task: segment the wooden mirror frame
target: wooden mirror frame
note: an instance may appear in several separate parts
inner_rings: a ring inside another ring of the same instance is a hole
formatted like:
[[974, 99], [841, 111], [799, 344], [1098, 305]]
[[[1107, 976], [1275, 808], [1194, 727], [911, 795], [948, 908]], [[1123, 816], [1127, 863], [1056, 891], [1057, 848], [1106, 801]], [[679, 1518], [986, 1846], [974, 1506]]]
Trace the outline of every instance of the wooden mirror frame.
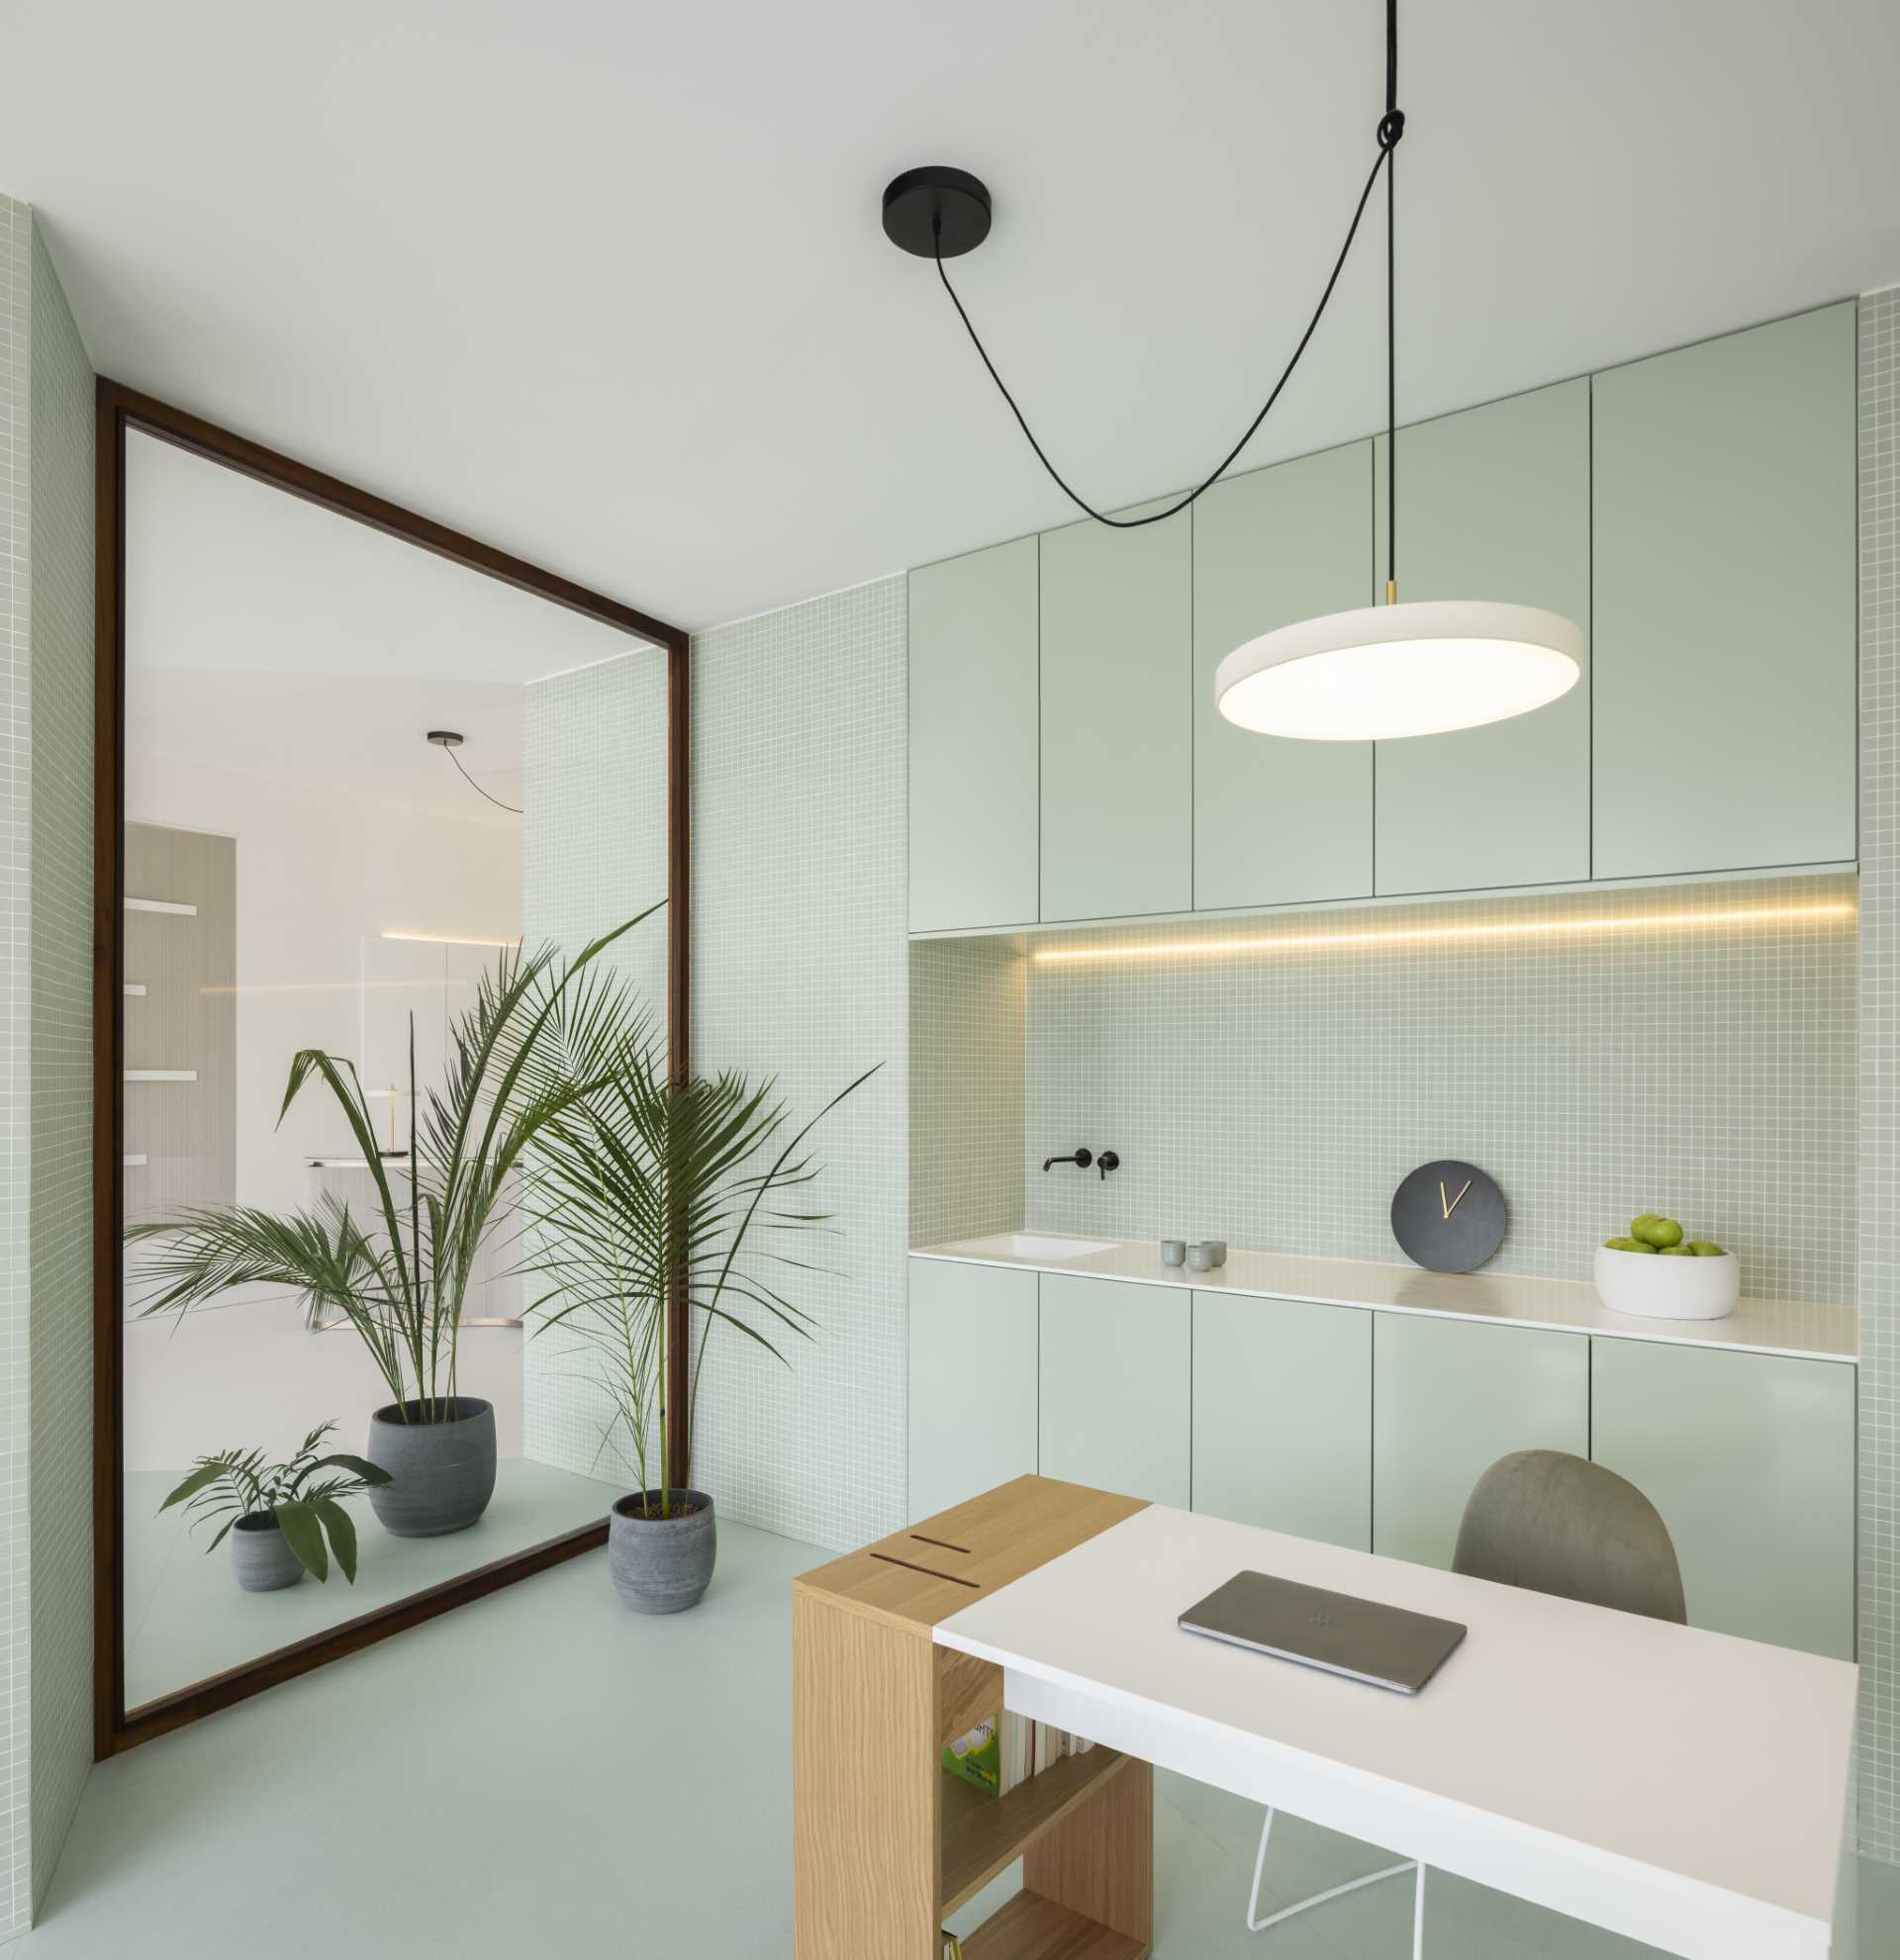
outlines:
[[[670, 1070], [676, 1081], [688, 1071], [690, 965], [690, 646], [687, 632], [176, 409], [100, 376], [96, 389], [96, 521], [93, 1259], [94, 1262], [94, 1758], [101, 1760], [606, 1543], [606, 1519], [457, 1576], [128, 1712], [125, 1705], [124, 1553], [123, 992], [126, 435], [138, 430], [482, 574], [646, 640], [668, 660], [667, 1016]], [[672, 1379], [667, 1398], [673, 1450], [683, 1457], [686, 1402], [682, 1380]], [[684, 1301], [677, 1289], [668, 1304], [676, 1377], [685, 1371]]]

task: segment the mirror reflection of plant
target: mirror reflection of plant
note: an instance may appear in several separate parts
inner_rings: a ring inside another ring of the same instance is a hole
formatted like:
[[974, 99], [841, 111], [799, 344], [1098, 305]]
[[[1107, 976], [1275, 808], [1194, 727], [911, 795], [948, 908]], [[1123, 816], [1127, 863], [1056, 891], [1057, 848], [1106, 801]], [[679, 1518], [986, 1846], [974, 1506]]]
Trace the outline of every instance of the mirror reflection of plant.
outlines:
[[159, 1513], [183, 1502], [192, 1529], [221, 1516], [224, 1522], [205, 1549], [209, 1555], [241, 1519], [268, 1512], [301, 1564], [319, 1583], [328, 1579], [330, 1555], [326, 1548], [326, 1534], [339, 1569], [353, 1585], [356, 1571], [356, 1527], [340, 1500], [393, 1481], [388, 1472], [358, 1456], [340, 1452], [317, 1454], [337, 1424], [332, 1420], [312, 1431], [288, 1462], [268, 1464], [261, 1449], [230, 1450], [196, 1459], [192, 1470], [164, 1500]]
[[[466, 1297], [482, 1248], [512, 1213], [508, 1181], [541, 1129], [572, 1106], [596, 1077], [588, 1060], [592, 1023], [586, 1007], [567, 998], [572, 987], [598, 999], [583, 978], [603, 951], [659, 908], [655, 905], [594, 941], [566, 966], [551, 947], [528, 957], [509, 948], [479, 982], [475, 1002], [452, 1020], [444, 1087], [419, 1092], [412, 1015], [409, 1066], [414, 1128], [406, 1198], [395, 1191], [354, 1063], [311, 1048], [294, 1056], [278, 1123], [308, 1082], [322, 1081], [342, 1113], [376, 1189], [372, 1218], [361, 1219], [333, 1192], [313, 1207], [280, 1214], [253, 1207], [199, 1207], [128, 1229], [127, 1242], [150, 1246], [134, 1278], [146, 1291], [141, 1317], [207, 1307], [238, 1287], [264, 1286], [293, 1291], [313, 1325], [346, 1318], [362, 1342], [405, 1421], [451, 1421], [456, 1389], [457, 1346]], [[566, 1069], [537, 1067], [538, 1050], [558, 1023]], [[600, 1038], [622, 1036], [618, 1024]]]
[[[673, 1495], [689, 1483], [692, 1424], [709, 1342], [715, 1325], [730, 1327], [785, 1363], [778, 1338], [810, 1336], [813, 1319], [782, 1290], [783, 1274], [829, 1270], [793, 1255], [791, 1239], [829, 1225], [831, 1214], [791, 1208], [788, 1203], [821, 1168], [803, 1148], [816, 1124], [881, 1067], [865, 1071], [789, 1138], [790, 1113], [771, 1078], [755, 1084], [736, 1072], [672, 1082], [649, 1017], [623, 980], [600, 972], [560, 1003], [534, 1065], [548, 1095], [570, 1088], [569, 1103], [536, 1140], [524, 1207], [535, 1241], [524, 1261], [548, 1283], [529, 1307], [535, 1339], [558, 1327], [579, 1337], [569, 1352], [593, 1356], [586, 1376], [610, 1398], [600, 1450], [623, 1438], [643, 1494], [654, 1493], [652, 1516], [671, 1516]], [[668, 1287], [675, 1274], [699, 1322], [690, 1358], [685, 1460], [674, 1461], [665, 1414], [669, 1352]]]

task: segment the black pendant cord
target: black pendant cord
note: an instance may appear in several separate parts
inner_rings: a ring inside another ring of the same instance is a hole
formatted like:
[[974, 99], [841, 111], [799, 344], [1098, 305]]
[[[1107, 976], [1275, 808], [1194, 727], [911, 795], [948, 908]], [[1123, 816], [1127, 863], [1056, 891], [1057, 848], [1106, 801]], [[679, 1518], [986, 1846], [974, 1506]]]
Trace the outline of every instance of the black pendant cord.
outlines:
[[1386, 171], [1388, 198], [1387, 279], [1388, 481], [1388, 595], [1395, 558], [1393, 516], [1395, 513], [1395, 368], [1392, 337], [1394, 319], [1394, 256], [1391, 236], [1393, 152], [1404, 132], [1405, 118], [1396, 108], [1396, 0], [1387, 0], [1386, 111], [1378, 127], [1378, 154], [1365, 182], [1342, 244], [1312, 316], [1271, 393], [1232, 448], [1196, 487], [1164, 510], [1139, 517], [1114, 517], [1094, 508], [1070, 485], [1053, 464], [988, 353], [962, 302], [948, 278], [941, 250], [941, 215], [932, 218], [934, 260], [942, 284], [985, 366], [1045, 472], [1073, 504], [1093, 520], [1115, 528], [1134, 528], [1165, 520], [1195, 503], [1226, 471], [1260, 427], [1293, 374], [1324, 314], [1347, 261], [1362, 219], [1381, 169]]
[[1386, 268], [1387, 288], [1387, 575], [1384, 598], [1388, 605], [1396, 603], [1396, 482], [1397, 478], [1395, 345], [1395, 148], [1404, 132], [1404, 115], [1397, 107], [1397, 0], [1387, 0], [1386, 43], [1386, 110], [1378, 132], [1386, 170], [1387, 210]]
[[445, 746], [444, 751], [468, 785], [478, 793], [497, 806], [516, 814], [523, 814], [522, 810], [517, 806], [509, 805], [486, 791], [470, 776], [456, 754], [453, 747]]

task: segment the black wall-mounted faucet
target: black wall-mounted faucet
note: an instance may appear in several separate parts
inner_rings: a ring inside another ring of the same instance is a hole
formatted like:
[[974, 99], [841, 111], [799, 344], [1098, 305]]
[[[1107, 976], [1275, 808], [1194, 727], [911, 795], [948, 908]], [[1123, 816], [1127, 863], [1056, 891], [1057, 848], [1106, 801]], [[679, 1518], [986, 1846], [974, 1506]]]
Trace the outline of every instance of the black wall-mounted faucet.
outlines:
[[1101, 1152], [1096, 1161], [1100, 1178], [1104, 1181], [1108, 1173], [1118, 1168], [1120, 1165], [1120, 1160], [1115, 1150]]
[[1072, 1163], [1085, 1169], [1094, 1161], [1092, 1152], [1086, 1148], [1078, 1150], [1069, 1156], [1055, 1156], [1045, 1159], [1042, 1168], [1045, 1174], [1055, 1163]]

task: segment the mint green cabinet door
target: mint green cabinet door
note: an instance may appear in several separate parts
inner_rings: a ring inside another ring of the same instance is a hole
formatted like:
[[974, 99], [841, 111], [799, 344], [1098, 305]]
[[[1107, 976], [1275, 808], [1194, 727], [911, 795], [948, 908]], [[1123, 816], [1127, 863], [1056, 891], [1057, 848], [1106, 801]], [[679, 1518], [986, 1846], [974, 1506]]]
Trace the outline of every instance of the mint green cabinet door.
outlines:
[[1855, 1371], [1852, 1365], [1622, 1340], [1593, 1341], [1593, 1458], [1636, 1484], [1659, 1510], [1675, 1543], [1691, 1625], [1842, 1658], [1852, 1658], [1854, 1644]]
[[1032, 923], [1038, 918], [1038, 540], [1031, 536], [912, 571], [908, 580], [908, 647], [909, 923], [912, 931]]
[[1594, 876], [1600, 879], [1851, 860], [1855, 854], [1856, 496], [1855, 307], [1850, 302], [1616, 369], [1594, 377]]
[[1379, 1312], [1375, 1327], [1374, 1550], [1439, 1567], [1450, 1567], [1466, 1503], [1479, 1476], [1502, 1455], [1524, 1448], [1550, 1448], [1585, 1457], [1589, 1447], [1589, 1343], [1585, 1335]]
[[[1397, 577], [1401, 601], [1477, 599], [1530, 605], [1562, 614], [1590, 630], [1590, 400], [1588, 379], [1578, 379], [1399, 430]], [[1590, 689], [1587, 671], [1567, 697], [1529, 714], [1478, 728], [1377, 745], [1377, 891], [1389, 894], [1582, 881], [1590, 877]], [[1377, 443], [1376, 562], [1385, 565], [1386, 442]]]
[[908, 1440], [908, 1518], [925, 1518], [1037, 1467], [1037, 1276], [1033, 1271], [912, 1258], [909, 1266]]
[[1190, 1342], [1191, 1295], [1188, 1289], [1047, 1274], [1041, 1276], [1040, 1469], [1044, 1475], [1185, 1508], [1189, 1502]]
[[1214, 676], [1221, 658], [1254, 636], [1305, 618], [1367, 606], [1375, 599], [1370, 522], [1372, 445], [1360, 442], [1237, 477], [1215, 486], [1193, 508], [1194, 906], [1209, 909], [1363, 896], [1373, 891], [1373, 745], [1294, 741], [1243, 731], [1221, 717], [1215, 704]]
[[1041, 541], [1041, 918], [1052, 921], [1188, 910], [1191, 895], [1190, 522], [1188, 513], [1129, 531], [1090, 522], [1043, 534]]
[[1372, 1312], [1345, 1307], [1195, 1292], [1193, 1306], [1192, 1507], [1224, 1518], [1365, 1550], [1371, 1548], [1372, 1483]]

